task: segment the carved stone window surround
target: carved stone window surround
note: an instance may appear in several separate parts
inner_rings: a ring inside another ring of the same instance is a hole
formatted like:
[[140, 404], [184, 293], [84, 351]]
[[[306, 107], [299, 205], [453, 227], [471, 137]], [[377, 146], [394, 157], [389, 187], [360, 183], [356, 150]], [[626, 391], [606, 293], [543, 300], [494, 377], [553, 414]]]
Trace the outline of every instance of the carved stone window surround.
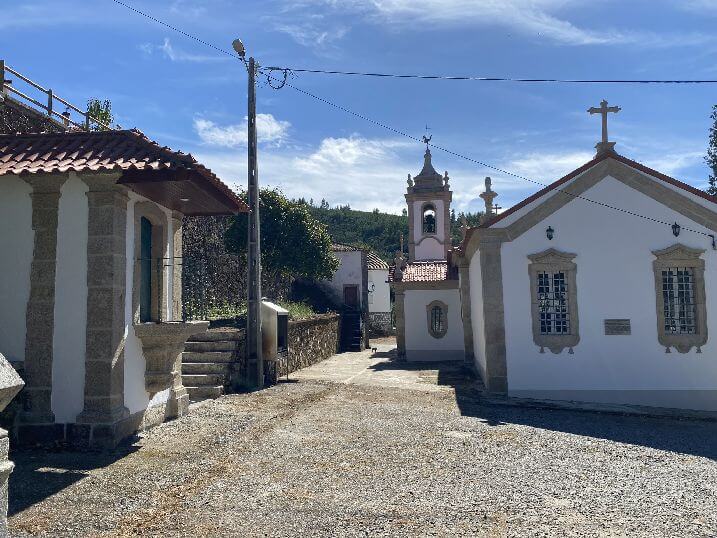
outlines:
[[[426, 306], [427, 318], [428, 331], [431, 336], [437, 339], [443, 338], [446, 335], [448, 327], [448, 305], [440, 300], [434, 300]], [[442, 320], [442, 330], [438, 331], [434, 330], [432, 322], [432, 312], [435, 307], [441, 308]]]
[[[552, 248], [542, 252], [528, 256], [531, 262], [528, 266], [530, 281], [532, 330], [534, 343], [541, 348], [539, 352], [543, 353], [546, 347], [554, 354], [561, 353], [565, 348], [569, 348], [569, 353], [573, 353], [573, 349], [579, 342], [579, 323], [577, 299], [576, 276], [577, 267], [573, 260], [577, 254], [565, 253]], [[567, 295], [568, 313], [570, 317], [569, 334], [542, 334], [540, 327], [540, 313], [538, 295], [538, 275], [541, 271], [552, 274], [559, 272], [564, 273], [567, 286]]]
[[[681, 353], [686, 353], [696, 346], [696, 353], [701, 353], [701, 346], [707, 343], [708, 333], [706, 319], [706, 300], [704, 276], [705, 262], [700, 256], [706, 251], [699, 249], [694, 249], [681, 244], [676, 244], [665, 249], [651, 252], [656, 258], [653, 262], [653, 267], [655, 283], [658, 342], [665, 347], [665, 352], [670, 354], [670, 348], [674, 347]], [[695, 323], [696, 332], [691, 334], [674, 334], [665, 332], [664, 299], [662, 285], [662, 269], [674, 267], [689, 268], [693, 270], [693, 285], [695, 314], [696, 318]]]

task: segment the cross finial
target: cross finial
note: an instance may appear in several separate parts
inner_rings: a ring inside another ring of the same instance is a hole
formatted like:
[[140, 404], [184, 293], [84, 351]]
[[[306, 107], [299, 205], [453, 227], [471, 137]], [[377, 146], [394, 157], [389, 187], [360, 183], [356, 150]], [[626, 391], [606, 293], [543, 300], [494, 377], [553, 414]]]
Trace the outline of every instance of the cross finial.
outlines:
[[485, 191], [478, 196], [483, 199], [485, 203], [485, 211], [482, 217], [481, 221], [484, 222], [491, 218], [500, 207], [493, 204], [493, 200], [499, 195], [494, 191], [492, 189], [492, 181], [490, 177], [485, 177]]
[[608, 137], [607, 118], [609, 113], [617, 113], [622, 109], [618, 106], [608, 106], [607, 100], [603, 99], [600, 104], [600, 107], [591, 107], [587, 110], [591, 115], [596, 114], [601, 114], [602, 118], [602, 139], [596, 146], [598, 154], [608, 151], [614, 151], [615, 142], [609, 142]]

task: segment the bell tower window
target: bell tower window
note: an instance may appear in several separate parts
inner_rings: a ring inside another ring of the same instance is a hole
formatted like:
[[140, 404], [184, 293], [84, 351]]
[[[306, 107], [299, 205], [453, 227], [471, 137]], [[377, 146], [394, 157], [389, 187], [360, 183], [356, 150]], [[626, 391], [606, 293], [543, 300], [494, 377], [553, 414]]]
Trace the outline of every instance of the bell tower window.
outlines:
[[436, 213], [435, 208], [433, 204], [427, 204], [423, 206], [422, 221], [422, 229], [424, 234], [436, 234]]

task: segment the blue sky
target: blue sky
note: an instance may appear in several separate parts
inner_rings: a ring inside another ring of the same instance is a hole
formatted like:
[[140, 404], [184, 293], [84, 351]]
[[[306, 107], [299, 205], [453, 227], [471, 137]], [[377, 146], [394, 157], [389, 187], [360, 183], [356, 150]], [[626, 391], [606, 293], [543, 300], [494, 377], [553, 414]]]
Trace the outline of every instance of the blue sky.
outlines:
[[[247, 48], [264, 65], [429, 74], [557, 78], [717, 78], [717, 33], [717, 0], [646, 1], [580, 0], [166, 0], [125, 0], [132, 5], [220, 47], [230, 49], [233, 38], [241, 37]], [[292, 84], [419, 137], [428, 123], [434, 143], [542, 182], [550, 182], [590, 159], [600, 135], [600, 120], [585, 111], [605, 98], [624, 109], [610, 120], [610, 135], [620, 153], [704, 189], [709, 172], [704, 163], [711, 106], [717, 102], [717, 85], [573, 85], [383, 79], [301, 74], [289, 78]], [[111, 98], [117, 121], [124, 127], [137, 127], [162, 144], [193, 154], [232, 185], [246, 182], [246, 73], [242, 64], [131, 12], [109, 0], [4, 0], [0, 29], [0, 59], [76, 104], [84, 104], [88, 97]], [[261, 183], [280, 187], [287, 194], [356, 207], [401, 212], [406, 175], [419, 173], [422, 162], [423, 146], [339, 111], [288, 88], [276, 91], [263, 84], [258, 89]], [[456, 209], [480, 210], [484, 176], [491, 175], [500, 205], [508, 208], [538, 187], [433, 150], [435, 167], [450, 174]]]

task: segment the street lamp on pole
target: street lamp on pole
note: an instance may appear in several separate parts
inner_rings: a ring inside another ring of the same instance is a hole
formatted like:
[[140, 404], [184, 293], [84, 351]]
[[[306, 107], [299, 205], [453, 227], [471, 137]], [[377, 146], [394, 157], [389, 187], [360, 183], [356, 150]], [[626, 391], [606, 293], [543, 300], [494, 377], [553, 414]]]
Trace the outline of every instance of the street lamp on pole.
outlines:
[[257, 156], [256, 111], [256, 75], [257, 67], [254, 57], [245, 60], [245, 49], [241, 40], [237, 39], [232, 44], [235, 51], [245, 64], [248, 71], [248, 185], [247, 191], [249, 208], [248, 223], [248, 299], [246, 340], [247, 358], [247, 372], [248, 382], [251, 388], [258, 389], [262, 388], [264, 384], [264, 372], [262, 350], [261, 325], [261, 255], [260, 232], [259, 197]]

